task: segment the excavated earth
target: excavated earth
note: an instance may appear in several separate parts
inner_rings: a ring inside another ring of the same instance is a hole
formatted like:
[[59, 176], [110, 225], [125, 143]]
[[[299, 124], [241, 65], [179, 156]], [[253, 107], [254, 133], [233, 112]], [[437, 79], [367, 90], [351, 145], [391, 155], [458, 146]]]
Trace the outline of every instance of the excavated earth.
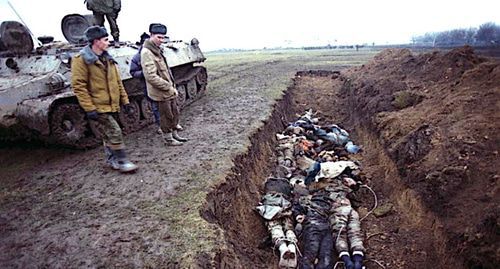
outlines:
[[[363, 66], [342, 71], [340, 76], [334, 72], [319, 71], [299, 72], [294, 79], [294, 84], [276, 106], [272, 117], [258, 134], [253, 136], [250, 152], [239, 160], [226, 184], [209, 196], [208, 220], [213, 220], [225, 229], [233, 249], [221, 268], [232, 268], [231, 264], [251, 264], [250, 268], [271, 268], [268, 250], [256, 250], [254, 246], [263, 244], [259, 240], [266, 236], [266, 231], [258, 215], [250, 213], [252, 205], [257, 204], [256, 193], [262, 193], [262, 182], [271, 171], [269, 167], [273, 157], [273, 134], [282, 131], [285, 123], [293, 121], [297, 115], [310, 108], [318, 112], [323, 121], [337, 123], [352, 132], [355, 141], [363, 146], [364, 151], [358, 158], [363, 165], [369, 184], [377, 193], [381, 217], [369, 216], [363, 223], [368, 251], [367, 265], [372, 269], [382, 265], [386, 268], [495, 268], [500, 264], [500, 229], [498, 184], [499, 168], [498, 156], [500, 117], [500, 66], [498, 60], [483, 58], [475, 54], [471, 48], [466, 47], [446, 52], [438, 52], [416, 55], [405, 49], [385, 50]], [[369, 192], [360, 192], [357, 202], [358, 209], [363, 217], [374, 204]]]
[[[377, 194], [379, 210], [363, 221], [368, 268], [497, 268], [500, 263], [500, 197], [498, 193], [499, 163], [498, 159], [500, 114], [500, 65], [497, 59], [479, 56], [469, 46], [449, 51], [415, 54], [405, 49], [384, 50], [366, 64], [352, 68], [331, 67], [321, 71], [297, 72], [289, 87], [276, 103], [258, 91], [269, 86], [264, 78], [275, 68], [284, 68], [279, 61], [264, 64], [231, 76], [224, 92], [229, 92], [234, 98], [209, 90], [207, 98], [183, 111], [183, 121], [191, 140], [187, 146], [165, 150], [158, 138], [152, 135], [154, 127], [126, 137], [132, 158], [142, 167], [136, 174], [121, 176], [103, 166], [100, 149], [85, 152], [55, 149], [10, 147], [1, 149], [0, 264], [5, 268], [277, 268], [276, 258], [264, 240], [267, 234], [263, 221], [253, 209], [262, 194], [262, 184], [274, 167], [275, 134], [307, 109], [314, 109], [324, 123], [337, 123], [350, 132], [353, 139], [364, 151], [355, 157], [362, 163], [368, 184]], [[363, 217], [374, 205], [373, 196], [365, 189], [361, 189], [353, 203]]]

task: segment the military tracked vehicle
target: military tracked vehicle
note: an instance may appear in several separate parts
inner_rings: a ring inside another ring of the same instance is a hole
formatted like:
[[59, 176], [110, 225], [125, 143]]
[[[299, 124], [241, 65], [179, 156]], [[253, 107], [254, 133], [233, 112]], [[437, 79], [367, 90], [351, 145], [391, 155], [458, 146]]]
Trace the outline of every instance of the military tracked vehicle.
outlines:
[[[62, 30], [67, 42], [55, 42], [50, 36], [39, 37], [39, 46], [35, 47], [30, 31], [27, 27], [16, 21], [5, 21], [0, 24], [0, 139], [2, 143], [30, 139], [76, 148], [89, 148], [100, 144], [99, 134], [91, 127], [70, 86], [71, 76], [70, 64], [72, 57], [86, 45], [83, 31], [92, 24], [91, 15], [70, 14], [62, 19]], [[164, 52], [179, 90], [178, 104], [182, 108], [202, 96], [206, 89], [207, 81], [206, 69], [200, 65], [205, 59], [196, 39], [192, 39], [189, 43], [181, 41], [169, 41], [164, 44]], [[122, 42], [107, 49], [118, 63], [120, 74], [129, 97], [133, 110], [132, 114], [119, 113], [118, 120], [125, 134], [141, 129], [154, 121], [150, 103], [144, 96], [140, 82], [129, 74], [130, 59], [138, 52], [138, 45], [131, 42]]]

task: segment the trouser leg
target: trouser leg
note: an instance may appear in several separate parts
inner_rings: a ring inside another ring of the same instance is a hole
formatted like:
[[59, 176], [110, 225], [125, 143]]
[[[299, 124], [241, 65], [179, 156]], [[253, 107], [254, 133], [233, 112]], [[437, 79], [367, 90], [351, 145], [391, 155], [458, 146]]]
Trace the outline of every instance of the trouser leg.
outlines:
[[358, 212], [353, 209], [351, 209], [349, 217], [349, 220], [347, 228], [347, 234], [351, 251], [354, 252], [354, 251], [365, 252], [365, 249], [363, 245], [363, 239], [361, 231], [361, 226]]
[[106, 14], [106, 19], [107, 19], [110, 26], [111, 35], [113, 36], [113, 40], [116, 42], [120, 41], [119, 40], [119, 29], [117, 23], [117, 21], [118, 13], [110, 13]]
[[293, 224], [290, 218], [286, 218], [284, 219], [276, 220], [267, 222], [269, 232], [270, 230], [272, 240], [274, 244], [274, 248], [277, 248], [280, 253], [279, 267], [294, 268], [297, 266], [296, 245], [296, 237], [293, 231]]
[[111, 114], [107, 113], [101, 113], [98, 118], [96, 126], [101, 134], [103, 139], [104, 145], [108, 147], [112, 150], [119, 150], [125, 148], [123, 137], [121, 129], [119, 125]]
[[285, 239], [285, 232], [283, 228], [283, 227], [279, 221], [269, 221], [267, 224], [269, 232], [271, 233], [271, 238], [274, 245], [275, 246]]
[[316, 229], [317, 228], [307, 222], [302, 233], [303, 239], [303, 249], [302, 254], [303, 254], [302, 258], [300, 262], [300, 268], [307, 269], [314, 269], [314, 263], [319, 251], [321, 238], [321, 232]]
[[179, 118], [180, 114], [178, 106], [176, 100], [171, 100], [170, 103], [172, 113], [173, 127], [174, 125], [173, 130], [175, 130], [177, 125], [179, 124]]
[[349, 247], [348, 249], [347, 232], [347, 228], [348, 218], [351, 210], [351, 206], [346, 205], [342, 205], [335, 208], [333, 214], [330, 218], [330, 222], [333, 238], [335, 243], [335, 247], [340, 256], [343, 253], [348, 253]]
[[155, 122], [157, 126], [160, 126], [160, 114], [158, 106], [158, 103], [155, 101], [151, 100], [152, 110], [154, 116]]
[[164, 133], [170, 133], [174, 130], [178, 123], [178, 116], [177, 105], [171, 103], [176, 103], [175, 100], [171, 100], [167, 101], [158, 101], [158, 106], [160, 118], [160, 125]]
[[99, 115], [94, 125], [102, 135], [104, 147], [105, 147], [106, 162], [114, 169], [118, 169], [122, 172], [129, 172], [137, 170], [137, 166], [129, 161], [126, 155], [125, 151], [125, 147], [121, 130], [118, 124], [114, 118], [111, 113], [104, 113]]
[[96, 12], [93, 12], [94, 24], [95, 25], [104, 26], [104, 20], [105, 22], [104, 14]]
[[316, 266], [316, 269], [332, 269], [334, 265], [332, 257], [333, 253], [333, 237], [331, 231], [331, 229], [327, 228], [329, 229], [324, 229], [322, 233], [322, 237], [318, 255], [318, 262]]

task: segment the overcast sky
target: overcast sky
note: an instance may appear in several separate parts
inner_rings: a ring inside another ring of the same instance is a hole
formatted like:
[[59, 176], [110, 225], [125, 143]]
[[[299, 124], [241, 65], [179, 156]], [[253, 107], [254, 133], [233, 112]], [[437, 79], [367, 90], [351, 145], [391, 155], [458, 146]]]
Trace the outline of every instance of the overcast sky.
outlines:
[[[484, 22], [494, 22], [500, 25], [500, 1], [486, 0], [463, 1], [451, 0], [359, 0], [355, 1], [345, 0], [251, 0], [247, 1], [229, 0], [122, 0], [122, 10], [119, 15], [118, 20], [122, 40], [136, 41], [141, 33], [147, 30], [150, 23], [159, 22], [166, 24], [168, 28], [168, 35], [173, 39], [189, 40], [193, 37], [197, 37], [203, 50], [211, 50], [223, 48], [240, 48], [244, 49], [283, 46], [307, 46], [311, 45], [371, 43], [382, 44], [409, 43], [412, 36], [430, 32], [472, 27], [477, 27]], [[89, 14], [82, 0], [9, 0], [35, 35], [52, 35], [58, 40], [62, 40], [60, 21], [65, 14], [74, 13]], [[5, 0], [0, 0], [0, 20], [18, 20], [15, 14]]]

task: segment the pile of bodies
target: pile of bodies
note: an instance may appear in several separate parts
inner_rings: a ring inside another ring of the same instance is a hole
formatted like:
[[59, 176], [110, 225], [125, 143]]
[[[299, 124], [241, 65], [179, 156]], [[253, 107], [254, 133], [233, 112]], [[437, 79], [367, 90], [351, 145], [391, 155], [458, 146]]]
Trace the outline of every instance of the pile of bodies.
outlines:
[[279, 253], [279, 268], [333, 268], [336, 261], [333, 257], [338, 256], [346, 269], [361, 269], [363, 265], [364, 251], [359, 216], [351, 205], [350, 194], [363, 184], [359, 163], [349, 157], [360, 151], [360, 147], [356, 146], [349, 138], [349, 134], [337, 125], [318, 125], [318, 120], [311, 111], [308, 111], [295, 122], [290, 124], [283, 133], [276, 135], [278, 141], [277, 150], [277, 164], [274, 175], [265, 181], [265, 193], [256, 209], [263, 218], [270, 233], [274, 250]]

